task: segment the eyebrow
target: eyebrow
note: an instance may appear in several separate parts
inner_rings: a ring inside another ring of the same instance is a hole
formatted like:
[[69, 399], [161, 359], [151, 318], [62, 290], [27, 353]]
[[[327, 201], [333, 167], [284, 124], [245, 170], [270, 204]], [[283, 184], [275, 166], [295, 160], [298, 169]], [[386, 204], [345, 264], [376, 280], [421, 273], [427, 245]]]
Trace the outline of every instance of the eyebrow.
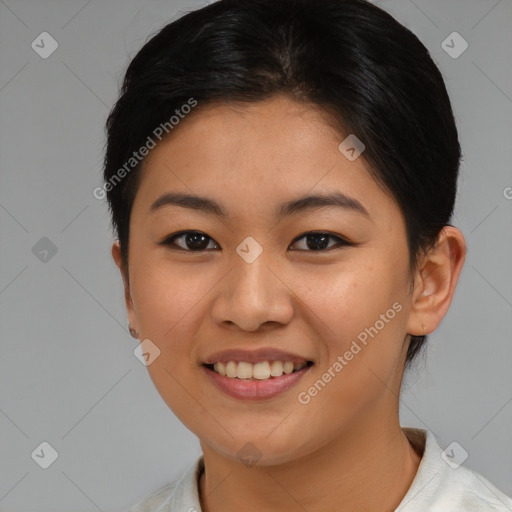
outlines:
[[[361, 214], [371, 219], [367, 210], [359, 200], [339, 192], [334, 192], [327, 194], [317, 194], [309, 195], [288, 201], [280, 205], [275, 215], [280, 218], [299, 213], [329, 207], [336, 207]], [[154, 201], [150, 208], [150, 212], [152, 213], [165, 206], [173, 205], [185, 208], [197, 210], [214, 215], [218, 217], [227, 218], [228, 214], [220, 204], [211, 199], [194, 195], [180, 193], [166, 192]]]

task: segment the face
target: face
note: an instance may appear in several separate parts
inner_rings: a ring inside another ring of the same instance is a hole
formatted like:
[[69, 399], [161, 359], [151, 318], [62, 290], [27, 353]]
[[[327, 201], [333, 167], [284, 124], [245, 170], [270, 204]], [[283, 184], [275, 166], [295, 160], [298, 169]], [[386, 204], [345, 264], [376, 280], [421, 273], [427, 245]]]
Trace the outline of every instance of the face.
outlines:
[[[317, 109], [282, 97], [243, 106], [216, 105], [189, 115], [171, 135], [148, 155], [130, 219], [128, 316], [141, 341], [148, 339], [161, 352], [147, 367], [156, 388], [177, 417], [210, 448], [231, 459], [252, 444], [259, 451], [260, 465], [288, 462], [328, 445], [344, 432], [348, 434], [358, 428], [382, 428], [378, 422], [395, 410], [405, 356], [404, 343], [410, 319], [409, 261], [404, 220], [395, 201], [378, 186], [369, 173], [363, 155], [351, 161], [337, 148], [346, 136], [330, 127]], [[203, 364], [216, 359], [215, 352], [237, 348], [249, 354], [221, 356], [219, 360], [250, 361], [251, 356], [261, 355], [259, 369], [266, 371], [265, 361], [312, 361], [301, 371], [261, 380], [239, 381], [239, 392], [261, 394], [240, 399], [214, 382], [229, 379], [228, 388], [233, 391], [235, 379], [215, 374]], [[215, 202], [219, 208], [193, 206], [162, 200], [152, 209], [153, 204], [166, 193], [194, 195]], [[305, 196], [336, 196], [339, 204], [309, 200], [290, 205]], [[290, 354], [260, 353], [260, 349], [273, 349]]]

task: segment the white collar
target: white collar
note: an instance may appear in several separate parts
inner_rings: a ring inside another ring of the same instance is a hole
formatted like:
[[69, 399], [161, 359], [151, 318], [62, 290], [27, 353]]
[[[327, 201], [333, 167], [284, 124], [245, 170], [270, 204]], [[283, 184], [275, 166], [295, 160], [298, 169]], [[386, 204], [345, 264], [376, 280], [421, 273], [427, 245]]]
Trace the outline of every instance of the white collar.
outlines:
[[[401, 427], [415, 449], [422, 457], [417, 473], [410, 487], [395, 512], [512, 512], [512, 500], [481, 475], [462, 465], [455, 468], [443, 459], [442, 450], [432, 432], [424, 429]], [[127, 512], [201, 512], [199, 493], [199, 478], [204, 469], [204, 458], [201, 454], [193, 462], [179, 480], [161, 488], [133, 507]], [[457, 454], [450, 449], [446, 452], [456, 460]]]

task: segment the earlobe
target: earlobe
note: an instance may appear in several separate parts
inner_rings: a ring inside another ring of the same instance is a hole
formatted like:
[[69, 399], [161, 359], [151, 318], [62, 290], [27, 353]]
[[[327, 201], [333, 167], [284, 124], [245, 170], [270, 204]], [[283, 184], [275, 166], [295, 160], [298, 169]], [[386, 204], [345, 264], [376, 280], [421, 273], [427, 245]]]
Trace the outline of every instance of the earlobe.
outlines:
[[465, 240], [460, 230], [452, 226], [445, 226], [440, 232], [436, 245], [423, 257], [420, 267], [415, 276], [414, 289], [411, 301], [411, 310], [408, 321], [407, 333], [416, 336], [424, 335], [435, 330], [448, 310], [454, 295], [459, 276], [465, 260], [466, 250]]

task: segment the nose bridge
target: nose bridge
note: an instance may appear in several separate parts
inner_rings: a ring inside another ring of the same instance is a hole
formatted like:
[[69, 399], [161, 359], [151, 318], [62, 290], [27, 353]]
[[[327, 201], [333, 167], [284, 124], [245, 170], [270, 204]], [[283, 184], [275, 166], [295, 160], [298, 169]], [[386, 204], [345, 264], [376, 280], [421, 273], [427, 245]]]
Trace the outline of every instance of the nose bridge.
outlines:
[[233, 294], [237, 296], [238, 301], [246, 302], [255, 308], [264, 307], [272, 297], [272, 288], [275, 293], [275, 277], [270, 269], [272, 265], [272, 258], [269, 258], [270, 251], [262, 251], [257, 255], [255, 247], [251, 246], [251, 242], [241, 244], [237, 249], [237, 255], [234, 259], [234, 271], [231, 277], [232, 281], [230, 287]]
[[273, 259], [270, 251], [264, 251], [256, 246], [253, 241], [247, 240], [239, 245], [233, 259], [233, 268], [226, 278], [223, 291], [214, 308], [214, 316], [216, 321], [233, 323], [246, 330], [255, 330], [261, 325], [267, 322], [277, 322], [284, 323], [288, 322], [293, 310], [284, 284], [277, 278], [275, 269], [279, 266]]

